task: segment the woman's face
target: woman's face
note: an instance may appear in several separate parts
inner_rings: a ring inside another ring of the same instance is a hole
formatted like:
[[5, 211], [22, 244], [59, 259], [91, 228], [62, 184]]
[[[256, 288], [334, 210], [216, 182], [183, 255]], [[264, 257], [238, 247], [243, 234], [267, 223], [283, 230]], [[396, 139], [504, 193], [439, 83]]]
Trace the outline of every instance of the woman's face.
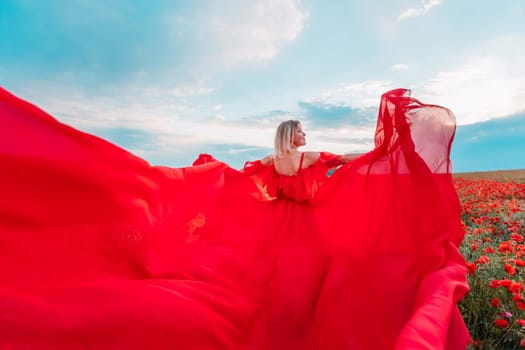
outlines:
[[302, 129], [301, 123], [300, 125], [299, 123], [295, 129], [293, 136], [293, 145], [296, 147], [298, 147], [306, 145], [306, 141], [305, 137], [306, 135]]

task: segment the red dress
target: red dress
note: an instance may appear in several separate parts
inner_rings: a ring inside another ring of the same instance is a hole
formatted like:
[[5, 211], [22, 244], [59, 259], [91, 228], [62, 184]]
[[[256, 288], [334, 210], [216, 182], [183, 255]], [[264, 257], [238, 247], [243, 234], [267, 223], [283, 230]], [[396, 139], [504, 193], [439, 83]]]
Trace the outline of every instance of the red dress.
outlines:
[[103, 140], [64, 125], [34, 106], [0, 89], [0, 181], [3, 185], [0, 206], [0, 347], [10, 349], [356, 349], [466, 349], [469, 336], [456, 304], [468, 290], [465, 263], [457, 248], [463, 237], [458, 199], [451, 181], [449, 151], [455, 128], [453, 115], [442, 107], [425, 105], [407, 95], [407, 90], [397, 89], [382, 95], [374, 150], [328, 174], [338, 163], [333, 154], [322, 153], [318, 162], [292, 176], [284, 176], [259, 161], [248, 162], [241, 172], [204, 154], [190, 168], [157, 167]]

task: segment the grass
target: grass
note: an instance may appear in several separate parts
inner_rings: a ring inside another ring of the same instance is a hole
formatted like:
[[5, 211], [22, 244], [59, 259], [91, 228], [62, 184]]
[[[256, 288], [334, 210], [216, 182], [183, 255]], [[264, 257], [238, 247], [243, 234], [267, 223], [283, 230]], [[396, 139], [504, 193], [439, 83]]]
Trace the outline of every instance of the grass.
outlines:
[[470, 271], [468, 277], [470, 292], [461, 302], [459, 306], [473, 340], [469, 349], [525, 349], [525, 300], [524, 296], [525, 262], [524, 224], [525, 220], [525, 170], [513, 170], [509, 171], [498, 171], [454, 174], [455, 185], [462, 205], [462, 217], [465, 229], [465, 238], [460, 249], [466, 260]]

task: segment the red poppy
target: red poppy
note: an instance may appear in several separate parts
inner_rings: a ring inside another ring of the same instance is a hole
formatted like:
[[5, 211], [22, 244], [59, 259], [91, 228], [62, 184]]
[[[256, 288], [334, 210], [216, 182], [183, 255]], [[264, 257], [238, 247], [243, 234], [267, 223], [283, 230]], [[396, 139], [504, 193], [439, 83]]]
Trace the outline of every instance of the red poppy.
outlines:
[[477, 264], [488, 264], [490, 262], [490, 258], [488, 256], [484, 255], [480, 256], [476, 261]]
[[497, 280], [491, 280], [491, 281], [488, 285], [489, 288], [498, 288], [499, 286], [499, 281]]
[[493, 248], [490, 246], [486, 247], [484, 250], [484, 252], [487, 253], [491, 254], [495, 252]]
[[512, 301], [515, 302], [522, 302], [524, 301], [524, 297], [522, 295], [515, 293], [513, 295]]
[[496, 308], [497, 306], [498, 308], [501, 304], [501, 302], [499, 298], [495, 297], [494, 296], [491, 300], [491, 305]]
[[512, 280], [504, 279], [502, 280], [498, 280], [497, 282], [498, 286], [502, 286], [507, 287], [507, 288], [511, 286], [513, 282]]
[[518, 292], [523, 291], [524, 287], [522, 282], [512, 282], [509, 287], [509, 291], [516, 293], [520, 293]]
[[508, 321], [504, 319], [499, 318], [495, 320], [495, 325], [499, 328], [507, 328], [509, 326], [509, 322]]
[[509, 242], [503, 242], [499, 244], [498, 250], [502, 253], [512, 252], [512, 247]]
[[512, 276], [516, 273], [516, 269], [511, 265], [510, 264], [506, 264], [505, 263], [504, 268], [508, 274]]

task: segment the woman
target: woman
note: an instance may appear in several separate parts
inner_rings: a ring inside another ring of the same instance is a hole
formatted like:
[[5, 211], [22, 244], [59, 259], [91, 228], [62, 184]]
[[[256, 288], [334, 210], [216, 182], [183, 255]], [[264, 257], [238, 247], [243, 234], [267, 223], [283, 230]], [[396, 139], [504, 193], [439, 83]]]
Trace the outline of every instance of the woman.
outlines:
[[265, 168], [267, 173], [273, 175], [257, 181], [264, 184], [267, 194], [276, 198], [277, 196], [300, 201], [312, 200], [318, 188], [327, 178], [329, 170], [333, 170], [339, 166], [362, 155], [349, 153], [341, 155], [337, 155], [326, 152], [299, 152], [298, 148], [306, 145], [306, 134], [303, 130], [301, 123], [297, 120], [289, 120], [281, 123], [277, 128], [274, 143], [274, 154], [265, 157], [259, 161], [246, 163], [243, 171], [248, 174], [254, 174]]
[[[318, 152], [311, 152], [299, 153], [298, 148], [306, 145], [306, 134], [303, 130], [300, 122], [296, 120], [289, 120], [281, 123], [277, 128], [274, 143], [275, 151], [274, 155], [267, 156], [261, 160], [264, 165], [274, 164], [276, 171], [281, 174], [291, 176], [296, 175], [299, 170], [303, 168], [307, 168], [316, 163], [320, 158], [321, 154]], [[345, 154], [333, 159], [332, 165], [340, 165], [355, 158], [361, 154], [350, 154]]]
[[[0, 199], [0, 347], [23, 349], [121, 348], [190, 349], [465, 349], [469, 337], [456, 305], [467, 290], [465, 264], [456, 247], [463, 239], [457, 197], [451, 182], [449, 152], [454, 130], [453, 115], [444, 108], [423, 104], [408, 96], [408, 90], [398, 89], [382, 95], [374, 150], [360, 156], [296, 151], [305, 141], [300, 122], [288, 121], [278, 127], [275, 155], [246, 164], [242, 172], [202, 155], [191, 168], [153, 167], [141, 159], [101, 139], [66, 126], [35, 107], [1, 89], [0, 94], [0, 122], [3, 127], [0, 142], [2, 195]], [[330, 177], [326, 174], [335, 167], [339, 167]]]

